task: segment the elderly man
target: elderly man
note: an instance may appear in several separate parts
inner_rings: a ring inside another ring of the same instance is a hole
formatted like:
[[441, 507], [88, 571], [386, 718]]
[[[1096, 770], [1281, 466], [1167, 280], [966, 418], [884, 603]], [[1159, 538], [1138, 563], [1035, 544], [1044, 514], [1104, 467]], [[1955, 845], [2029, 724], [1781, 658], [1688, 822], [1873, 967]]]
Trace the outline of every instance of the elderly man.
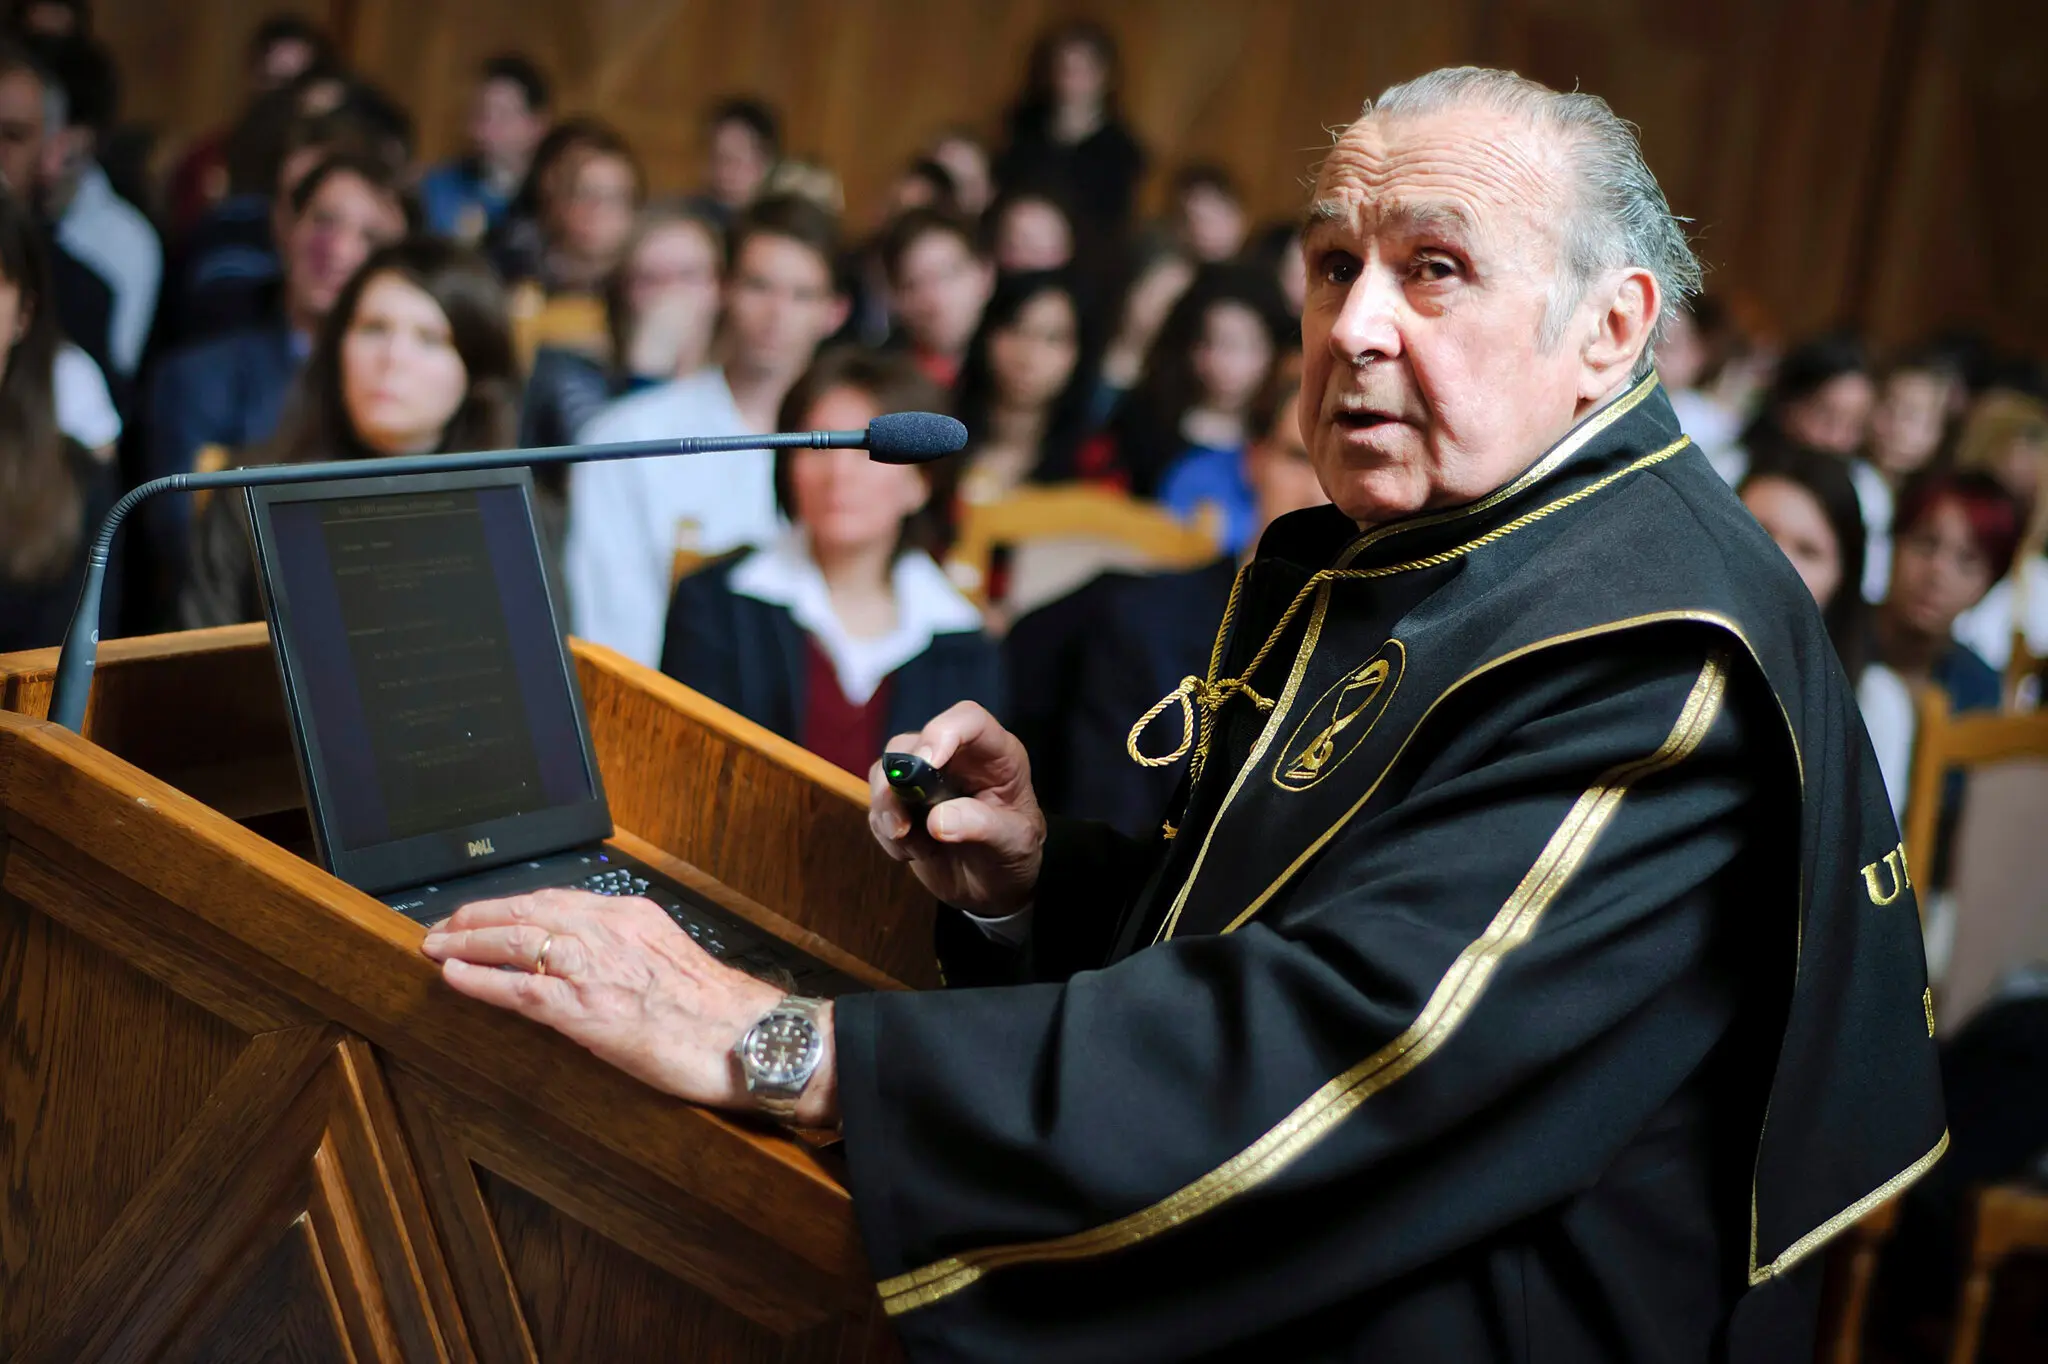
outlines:
[[[1188, 679], [1132, 738], [1191, 751], [1191, 778], [1150, 846], [1039, 817], [1021, 748], [983, 713], [962, 706], [903, 739], [972, 791], [915, 828], [878, 783], [870, 822], [947, 905], [946, 931], [975, 943], [988, 988], [788, 1003], [704, 959], [652, 909], [609, 910], [565, 897], [469, 906], [427, 944], [454, 987], [552, 1024], [655, 1085], [704, 1102], [745, 1105], [748, 1085], [795, 1095], [797, 1121], [843, 1124], [853, 1195], [885, 1304], [914, 1359], [1806, 1360], [1813, 1328], [1814, 1250], [1936, 1160], [1945, 1143], [1909, 870], [1845, 682], [1799, 580], [1679, 431], [1649, 366], [1656, 327], [1697, 279], [1697, 267], [1629, 131], [1597, 97], [1558, 94], [1506, 73], [1453, 69], [1391, 89], [1342, 135], [1321, 169], [1306, 234], [1304, 435], [1333, 506], [1283, 517], [1239, 580], [1207, 679]], [[801, 1055], [810, 1029], [826, 1044], [808, 1075], [764, 1076], [763, 1037]], [[557, 979], [480, 968], [530, 964], [547, 933]]]

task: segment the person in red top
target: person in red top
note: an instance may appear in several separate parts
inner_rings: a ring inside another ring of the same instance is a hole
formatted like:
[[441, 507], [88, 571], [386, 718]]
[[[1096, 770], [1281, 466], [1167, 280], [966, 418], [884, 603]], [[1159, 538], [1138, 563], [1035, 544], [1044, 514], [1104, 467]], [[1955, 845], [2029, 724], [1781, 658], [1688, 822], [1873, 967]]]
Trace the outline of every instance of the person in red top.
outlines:
[[970, 223], [935, 207], [903, 212], [890, 224], [883, 239], [883, 265], [889, 281], [891, 307], [898, 320], [907, 349], [922, 374], [944, 389], [957, 381], [963, 359], [995, 287], [995, 267]]
[[[998, 647], [983, 633], [981, 612], [950, 583], [936, 561], [948, 544], [957, 460], [903, 467], [872, 462], [862, 450], [778, 451], [774, 476], [778, 507], [791, 524], [772, 544], [719, 558], [677, 582], [671, 601], [661, 659], [662, 671], [847, 770], [863, 776], [905, 719], [964, 696], [1001, 706]], [[937, 390], [903, 357], [843, 348], [821, 356], [791, 390], [780, 411], [780, 429], [857, 429], [884, 412], [938, 408]]]

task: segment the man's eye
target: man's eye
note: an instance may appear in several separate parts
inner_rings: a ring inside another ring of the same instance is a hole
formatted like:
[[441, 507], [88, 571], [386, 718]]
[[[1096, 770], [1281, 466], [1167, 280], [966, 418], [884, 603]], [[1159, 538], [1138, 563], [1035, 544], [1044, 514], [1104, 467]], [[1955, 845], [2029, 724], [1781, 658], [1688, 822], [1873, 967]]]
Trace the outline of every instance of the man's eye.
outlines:
[[1426, 256], [1419, 259], [1413, 269], [1417, 278], [1426, 282], [1439, 282], [1450, 278], [1456, 274], [1456, 268], [1453, 262], [1441, 256]]
[[1357, 279], [1360, 269], [1360, 261], [1347, 253], [1336, 252], [1325, 256], [1321, 263], [1321, 272], [1324, 279], [1335, 284], [1347, 284]]

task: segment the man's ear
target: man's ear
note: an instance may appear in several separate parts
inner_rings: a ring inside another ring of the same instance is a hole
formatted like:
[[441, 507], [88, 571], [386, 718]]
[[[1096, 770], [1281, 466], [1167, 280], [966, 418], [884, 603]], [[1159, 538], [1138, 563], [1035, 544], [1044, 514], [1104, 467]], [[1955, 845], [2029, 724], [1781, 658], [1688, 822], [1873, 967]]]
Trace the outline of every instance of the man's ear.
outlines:
[[1630, 373], [1650, 342], [1661, 307], [1661, 292], [1657, 279], [1647, 268], [1633, 267], [1615, 274], [1605, 286], [1605, 303], [1593, 317], [1591, 331], [1582, 350], [1582, 400], [1596, 399], [1613, 390], [1616, 380]]

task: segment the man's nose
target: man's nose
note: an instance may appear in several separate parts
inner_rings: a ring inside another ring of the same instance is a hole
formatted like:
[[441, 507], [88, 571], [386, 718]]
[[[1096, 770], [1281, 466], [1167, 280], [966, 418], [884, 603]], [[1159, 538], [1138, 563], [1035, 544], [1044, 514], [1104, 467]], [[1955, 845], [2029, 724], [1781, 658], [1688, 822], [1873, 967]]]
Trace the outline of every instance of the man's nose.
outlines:
[[1400, 327], [1401, 296], [1398, 287], [1384, 272], [1367, 270], [1352, 283], [1330, 333], [1330, 345], [1340, 359], [1353, 364], [1368, 360], [1392, 358], [1401, 354], [1403, 348]]

